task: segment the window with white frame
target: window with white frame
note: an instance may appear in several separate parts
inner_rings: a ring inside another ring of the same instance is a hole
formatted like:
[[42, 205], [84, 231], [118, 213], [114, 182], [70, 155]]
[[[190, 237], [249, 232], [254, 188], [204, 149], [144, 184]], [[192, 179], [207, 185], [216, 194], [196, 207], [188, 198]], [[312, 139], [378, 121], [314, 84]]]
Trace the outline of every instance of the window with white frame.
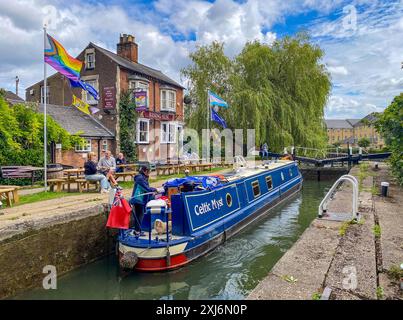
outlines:
[[90, 152], [91, 150], [91, 139], [84, 139], [82, 143], [76, 144], [75, 149], [76, 152]]
[[137, 143], [149, 143], [149, 119], [138, 119], [137, 124]]
[[132, 92], [131, 96], [132, 102], [133, 100], [136, 104], [136, 107], [142, 107], [138, 105], [137, 106], [137, 101], [135, 101], [135, 92], [146, 92], [145, 106], [148, 110], [149, 106], [149, 84], [145, 81], [130, 81], [129, 84], [129, 88], [131, 91]]
[[[44, 103], [45, 102], [44, 99], [44, 86], [41, 86], [40, 91], [40, 99], [41, 103]], [[48, 86], [47, 85], [46, 90], [46, 103], [49, 103], [50, 93], [50, 87]]]
[[165, 89], [161, 90], [161, 110], [170, 111], [175, 111], [176, 99], [176, 91], [168, 89]]
[[86, 65], [86, 69], [94, 69], [95, 67], [95, 52], [87, 52], [86, 55], [85, 59]]
[[176, 129], [177, 127], [175, 122], [161, 122], [161, 143], [175, 143], [176, 139]]
[[[83, 90], [83, 97], [85, 102], [89, 104], [97, 104], [97, 100], [88, 92], [89, 91]], [[98, 81], [96, 80], [85, 80], [86, 83], [90, 85], [97, 91], [98, 91]]]
[[102, 151], [107, 151], [108, 149], [108, 141], [106, 140], [102, 140]]

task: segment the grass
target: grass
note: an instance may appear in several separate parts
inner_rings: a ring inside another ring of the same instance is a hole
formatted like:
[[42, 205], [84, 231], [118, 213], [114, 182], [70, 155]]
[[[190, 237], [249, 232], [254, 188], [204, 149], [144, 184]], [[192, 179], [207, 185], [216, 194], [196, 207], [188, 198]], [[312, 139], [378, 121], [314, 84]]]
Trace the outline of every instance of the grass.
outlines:
[[313, 295], [312, 293], [312, 300], [320, 300], [321, 298], [321, 294], [317, 292], [316, 291]]
[[282, 279], [290, 283], [295, 283], [299, 280], [295, 278], [291, 275], [284, 275], [283, 274]]
[[339, 234], [340, 236], [344, 236], [345, 235], [347, 230], [350, 225], [360, 223], [355, 220], [349, 220], [351, 221], [347, 221], [343, 222], [343, 223], [339, 229]]
[[361, 163], [359, 166], [359, 171], [358, 175], [359, 181], [359, 190], [362, 191], [363, 187], [363, 182], [369, 175], [369, 164], [367, 163]]
[[382, 287], [380, 286], [378, 286], [376, 290], [376, 295], [378, 299], [379, 300], [380, 300], [384, 298], [384, 291]]
[[392, 266], [388, 271], [387, 269], [387, 273], [389, 277], [390, 278], [396, 281], [401, 281], [399, 280], [403, 278], [403, 269], [402, 269], [398, 266]]
[[373, 228], [373, 232], [376, 238], [380, 238], [381, 234], [381, 227], [377, 224], [375, 224]]
[[22, 195], [21, 194], [19, 203], [16, 205], [21, 205], [25, 204], [34, 203], [40, 201], [49, 200], [68, 196], [79, 195], [80, 193], [57, 192], [43, 192], [45, 191], [37, 193], [26, 195]]

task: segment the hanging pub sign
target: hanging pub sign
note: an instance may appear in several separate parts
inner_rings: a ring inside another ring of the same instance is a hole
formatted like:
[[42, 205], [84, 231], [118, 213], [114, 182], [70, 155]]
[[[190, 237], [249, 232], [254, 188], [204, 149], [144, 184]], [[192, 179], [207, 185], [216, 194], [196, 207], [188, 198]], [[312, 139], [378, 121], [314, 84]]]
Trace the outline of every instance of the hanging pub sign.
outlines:
[[106, 109], [114, 109], [116, 106], [116, 91], [115, 87], [104, 87], [103, 90], [103, 108]]
[[136, 107], [136, 110], [146, 110], [147, 108], [147, 92], [145, 91], [135, 91], [134, 94], [135, 103]]

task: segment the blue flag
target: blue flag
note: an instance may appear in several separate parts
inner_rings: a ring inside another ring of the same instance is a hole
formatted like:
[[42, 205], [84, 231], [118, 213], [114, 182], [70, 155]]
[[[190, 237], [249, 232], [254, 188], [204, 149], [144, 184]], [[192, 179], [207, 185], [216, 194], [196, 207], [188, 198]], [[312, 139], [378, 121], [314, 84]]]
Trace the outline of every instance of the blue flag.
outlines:
[[76, 81], [69, 79], [72, 87], [80, 87], [84, 90], [91, 94], [94, 98], [95, 100], [99, 100], [99, 95], [96, 89], [87, 83], [83, 81], [80, 79], [77, 81]]
[[211, 91], [209, 89], [208, 94], [210, 106], [217, 106], [221, 107], [228, 108], [228, 105], [226, 101], [225, 101], [220, 97]]
[[218, 115], [218, 113], [213, 109], [215, 108], [211, 108], [211, 120], [214, 121], [223, 127], [224, 129], [228, 127], [227, 126], [225, 120]]

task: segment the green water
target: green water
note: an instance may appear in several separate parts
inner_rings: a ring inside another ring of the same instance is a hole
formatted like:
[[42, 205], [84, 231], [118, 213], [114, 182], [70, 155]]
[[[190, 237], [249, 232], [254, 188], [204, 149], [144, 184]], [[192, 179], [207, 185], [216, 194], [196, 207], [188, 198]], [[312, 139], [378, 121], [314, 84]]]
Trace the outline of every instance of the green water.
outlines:
[[114, 255], [76, 270], [58, 279], [56, 290], [45, 290], [41, 288], [31, 290], [15, 298], [20, 299], [242, 299], [257, 285], [258, 281], [264, 278], [275, 264], [300, 236], [316, 215], [318, 206], [327, 191], [331, 186], [331, 182], [304, 181], [303, 189], [299, 194], [293, 197], [286, 203], [275, 208], [265, 220], [254, 223], [209, 254], [178, 270], [162, 273], [134, 273], [124, 278], [118, 277], [117, 262]]

